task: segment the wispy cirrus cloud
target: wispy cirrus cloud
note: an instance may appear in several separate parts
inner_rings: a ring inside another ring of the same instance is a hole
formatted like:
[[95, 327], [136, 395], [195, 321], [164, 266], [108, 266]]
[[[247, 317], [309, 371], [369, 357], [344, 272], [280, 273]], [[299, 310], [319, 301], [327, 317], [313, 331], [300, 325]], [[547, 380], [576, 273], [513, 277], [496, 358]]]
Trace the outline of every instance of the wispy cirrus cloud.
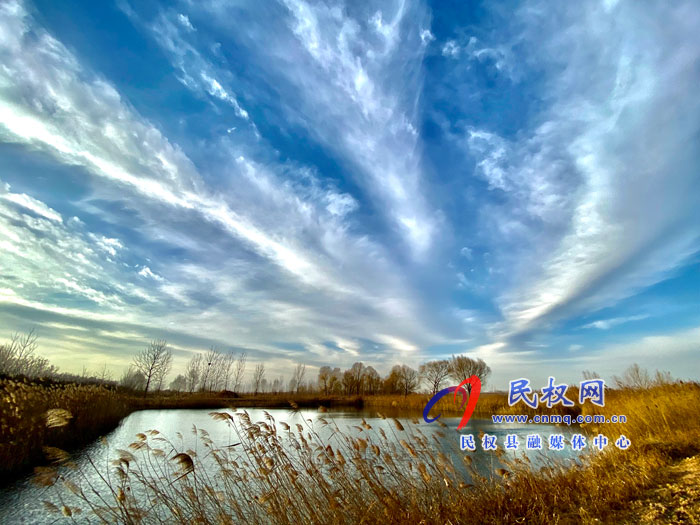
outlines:
[[[213, 344], [246, 351], [282, 375], [294, 361], [348, 366], [359, 359], [379, 367], [465, 353], [487, 359], [499, 376], [530, 366], [590, 367], [590, 356], [619, 355], [632, 340], [687, 343], [697, 320], [692, 297], [679, 291], [694, 285], [691, 269], [700, 248], [697, 135], [700, 107], [696, 97], [698, 51], [693, 32], [700, 16], [690, 1], [673, 4], [598, 3], [552, 6], [530, 0], [507, 12], [485, 4], [472, 11], [418, 1], [229, 3], [212, 1], [166, 5], [120, 2], [106, 35], [85, 26], [86, 39], [76, 38], [48, 3], [38, 18], [31, 3], [14, 0], [0, 5], [0, 276], [0, 330], [37, 323], [63, 365], [81, 351], [124, 366], [139, 339], [164, 335], [175, 344], [179, 367], [192, 350]], [[675, 332], [651, 331], [638, 312], [660, 322], [659, 309], [673, 296]], [[162, 104], [152, 95], [168, 85]]]
[[[359, 205], [352, 196], [321, 180], [313, 170], [295, 163], [263, 164], [239, 154], [242, 148], [224, 138], [217, 144], [228, 162], [220, 169], [236, 181], [236, 192], [227, 194], [209, 186], [186, 154], [132, 108], [112, 84], [81, 65], [75, 55], [36, 23], [20, 2], [4, 5], [0, 18], [3, 91], [0, 95], [1, 140], [47, 155], [80, 173], [80, 183], [93, 195], [76, 203], [85, 211], [116, 223], [128, 218], [112, 206], [107, 216], [101, 201], [127, 205], [129, 223], [138, 225], [138, 236], [132, 230], [122, 239], [92, 231], [78, 218], [67, 220], [36, 198], [7, 190], [2, 198], [45, 218], [40, 227], [44, 240], [32, 236], [17, 242], [24, 228], [38, 228], [35, 218], [7, 210], [8, 226], [5, 235], [17, 258], [11, 265], [26, 272], [12, 276], [2, 303], [77, 320], [132, 323], [148, 334], [167, 329], [183, 337], [204, 333], [220, 343], [234, 339], [260, 353], [270, 346], [267, 337], [283, 340], [301, 332], [316, 341], [333, 340], [352, 341], [359, 333], [393, 342], [429, 338], [430, 330], [421, 329], [411, 292], [402, 288], [402, 278], [391, 271], [392, 262], [379, 244], [353, 231], [351, 216]], [[142, 257], [155, 255], [143, 244], [149, 240], [189, 252], [190, 263], [161, 259], [154, 265]], [[75, 265], [51, 255], [58, 246], [81, 264]], [[207, 68], [199, 55], [182, 66]], [[36, 282], [35, 289], [12, 289], [17, 282]], [[394, 318], [394, 327], [386, 330], [387, 315]], [[61, 293], [76, 298], [71, 303]]]
[[[543, 96], [547, 104], [534, 116], [528, 129], [509, 139], [484, 128], [466, 127], [464, 142], [476, 162], [476, 172], [505, 204], [485, 206], [481, 222], [498, 243], [518, 250], [506, 254], [493, 247], [500, 264], [517, 267], [512, 286], [501, 291], [499, 302], [504, 315], [503, 334], [513, 334], [542, 327], [554, 320], [608, 306], [664, 278], [690, 260], [700, 247], [698, 223], [693, 217], [698, 201], [692, 174], [698, 167], [698, 154], [688, 147], [698, 130], [700, 104], [689, 94], [698, 72], [689, 65], [699, 60], [700, 48], [691, 44], [692, 26], [699, 14], [687, 4], [640, 9], [636, 4], [621, 3], [611, 11], [596, 3], [558, 10], [545, 18], [536, 1], [521, 8], [516, 17], [525, 30], [513, 36], [531, 59], [536, 58], [548, 77]], [[683, 92], [683, 101], [672, 100]]]

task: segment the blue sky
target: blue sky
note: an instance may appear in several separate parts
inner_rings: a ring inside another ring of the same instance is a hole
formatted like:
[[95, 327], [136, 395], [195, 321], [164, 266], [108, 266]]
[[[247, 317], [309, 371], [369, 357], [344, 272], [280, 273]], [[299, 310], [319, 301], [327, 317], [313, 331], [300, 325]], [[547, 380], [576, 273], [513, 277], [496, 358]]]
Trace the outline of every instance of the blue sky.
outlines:
[[284, 375], [295, 362], [346, 367], [359, 360], [384, 372], [395, 362], [412, 364], [461, 353], [485, 359], [493, 368], [492, 388], [524, 375], [542, 383], [548, 375], [574, 382], [585, 368], [609, 377], [634, 362], [690, 379], [700, 377], [700, 97], [699, 9], [696, 2], [432, 2], [185, 1], [166, 2], [3, 1], [0, 7], [0, 335], [35, 328], [44, 354], [66, 371], [110, 365], [117, 376], [149, 338], [164, 337], [174, 346], [177, 369], [194, 353], [215, 345], [266, 363], [270, 376]]

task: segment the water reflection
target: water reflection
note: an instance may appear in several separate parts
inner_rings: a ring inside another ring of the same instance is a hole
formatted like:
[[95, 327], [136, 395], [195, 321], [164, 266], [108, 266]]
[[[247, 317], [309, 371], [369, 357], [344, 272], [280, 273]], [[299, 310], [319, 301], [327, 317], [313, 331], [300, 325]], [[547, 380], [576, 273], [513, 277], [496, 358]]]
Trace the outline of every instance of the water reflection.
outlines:
[[[487, 477], [501, 464], [493, 452], [482, 451], [478, 436], [481, 431], [497, 437], [498, 448], [503, 448], [506, 434], [516, 434], [521, 444], [519, 452], [508, 451], [509, 456], [527, 457], [534, 468], [553, 458], [564, 461], [579, 456], [568, 448], [562, 451], [549, 451], [547, 445], [548, 434], [564, 434], [567, 438], [572, 432], [569, 428], [546, 425], [493, 424], [490, 420], [472, 419], [464, 429], [456, 431], [459, 418], [440, 418], [445, 427], [437, 423], [427, 424], [421, 420], [401, 417], [405, 431], [397, 430], [392, 419], [380, 419], [375, 412], [356, 410], [333, 410], [321, 414], [317, 410], [247, 409], [251, 422], [266, 421], [266, 414], [271, 415], [278, 424], [285, 422], [294, 429], [297, 424], [317, 434], [324, 443], [329, 443], [334, 447], [348, 446], [346, 442], [339, 438], [338, 431], [357, 437], [364, 437], [377, 442], [380, 429], [397, 441], [413, 432], [420, 432], [433, 444], [436, 450], [453, 459], [456, 467], [463, 465], [461, 459], [464, 454], [471, 455], [476, 470]], [[231, 427], [219, 421], [214, 421], [207, 410], [178, 410], [149, 410], [136, 412], [124, 419], [118, 427], [106, 437], [108, 446], [104, 446], [98, 441], [75, 454], [73, 459], [89, 485], [104, 487], [96, 470], [89, 465], [91, 461], [103, 472], [108, 472], [110, 460], [114, 459], [119, 449], [127, 449], [134, 440], [137, 433], [155, 429], [170, 440], [177, 450], [202, 450], [201, 436], [203, 430], [219, 448], [236, 444], [238, 437]], [[59, 492], [68, 505], [77, 503], [70, 493], [57, 487], [37, 487], [27, 478], [4, 488], [0, 494], [0, 523], [53, 523], [57, 516], [48, 512], [43, 501], [57, 502]], [[459, 433], [474, 434], [478, 449], [473, 452], [462, 452], [459, 447]], [[545, 443], [542, 451], [525, 450], [527, 434], [539, 433]], [[74, 518], [80, 522], [97, 521], [86, 513]], [[393, 412], [385, 415], [402, 417], [400, 413]], [[66, 477], [76, 474], [71, 471], [66, 471]], [[163, 448], [169, 450], [167, 442], [163, 442]]]

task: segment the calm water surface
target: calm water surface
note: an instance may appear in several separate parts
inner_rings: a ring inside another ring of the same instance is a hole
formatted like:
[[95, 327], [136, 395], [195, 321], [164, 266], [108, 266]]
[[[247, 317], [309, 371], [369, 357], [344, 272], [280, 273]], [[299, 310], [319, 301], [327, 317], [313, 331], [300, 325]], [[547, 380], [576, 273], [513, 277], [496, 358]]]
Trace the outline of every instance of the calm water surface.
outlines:
[[[237, 441], [235, 434], [225, 423], [213, 420], [208, 409], [174, 409], [170, 410], [146, 410], [133, 413], [123, 420], [117, 428], [107, 436], [107, 448], [98, 441], [73, 454], [73, 458], [79, 469], [86, 473], [88, 479], [95, 478], [94, 485], [102, 487], [97, 474], [90, 465], [89, 458], [106, 473], [110, 460], [115, 459], [117, 449], [127, 449], [137, 433], [155, 428], [171, 440], [181, 450], [201, 448], [192, 430], [193, 426], [207, 431], [216, 445], [225, 446]], [[461, 464], [460, 458], [464, 453], [459, 450], [459, 433], [474, 434], [478, 450], [469, 453], [480, 472], [487, 474], [498, 466], [494, 452], [483, 452], [478, 437], [480, 431], [497, 436], [498, 447], [503, 448], [506, 434], [518, 434], [520, 443], [519, 455], [527, 455], [535, 467], [552, 458], [569, 462], [578, 455], [568, 448], [563, 451], [548, 451], [546, 441], [550, 433], [564, 434], [566, 438], [574, 432], [570, 428], [551, 425], [494, 424], [488, 420], [473, 419], [459, 432], [455, 431], [460, 418], [440, 418], [449, 428], [442, 428], [437, 423], [427, 424], [420, 419], [419, 425], [412, 424], [409, 418], [400, 418], [406, 429], [417, 428], [430, 439], [437, 432], [442, 432], [445, 437], [439, 437], [439, 446], [443, 452], [454, 457], [456, 464]], [[392, 421], [378, 418], [376, 412], [347, 409], [319, 413], [315, 410], [302, 410], [295, 413], [285, 409], [247, 409], [252, 422], [265, 421], [265, 411], [271, 415], [277, 423], [284, 421], [290, 425], [300, 424], [313, 426], [322, 438], [329, 437], [332, 425], [322, 426], [319, 417], [334, 423], [343, 431], [354, 436], [361, 434], [357, 428], [364, 418], [373, 428], [371, 433], [382, 427], [389, 436], [397, 434]], [[34, 485], [28, 477], [2, 489], [0, 493], [0, 524], [26, 523], [43, 524], [66, 520], [61, 516], [49, 513], [42, 502], [48, 500], [58, 504], [56, 486], [47, 488]], [[526, 435], [539, 432], [544, 442], [544, 449], [540, 451], [525, 451]], [[86, 513], [75, 517], [77, 522], [98, 522], [94, 517]], [[61, 493], [69, 505], [72, 495], [62, 488]], [[334, 447], [339, 443], [331, 440]]]

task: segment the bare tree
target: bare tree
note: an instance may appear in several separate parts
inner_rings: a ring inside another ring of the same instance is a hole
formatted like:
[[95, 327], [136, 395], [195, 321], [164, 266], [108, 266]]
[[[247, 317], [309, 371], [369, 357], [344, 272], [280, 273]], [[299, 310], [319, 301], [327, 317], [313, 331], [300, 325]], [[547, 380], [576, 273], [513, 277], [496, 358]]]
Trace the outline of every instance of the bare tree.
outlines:
[[421, 365], [419, 371], [422, 377], [426, 382], [431, 390], [431, 394], [434, 395], [440, 390], [442, 384], [450, 374], [450, 362], [447, 360], [434, 360]]
[[350, 374], [351, 388], [352, 392], [357, 394], [361, 394], [363, 387], [363, 382], [365, 367], [362, 362], [355, 362], [349, 370]]
[[379, 392], [382, 383], [381, 378], [378, 372], [371, 366], [367, 366], [363, 371], [362, 382], [364, 390], [363, 391], [364, 394], [373, 395]]
[[211, 346], [204, 357], [203, 368], [203, 372], [201, 382], [201, 390], [211, 390], [216, 368], [218, 356], [218, 352], [214, 346]]
[[246, 365], [246, 361], [247, 357], [245, 352], [242, 352], [239, 356], [235, 363], [233, 375], [233, 391], [238, 393], [241, 387], [243, 378], [245, 371]]
[[134, 360], [134, 366], [138, 371], [142, 373], [146, 381], [144, 389], [144, 396], [148, 391], [152, 384], [161, 386], [165, 377], [170, 370], [172, 363], [172, 353], [165, 340], [153, 340], [149, 344]]
[[146, 384], [146, 380], [143, 374], [132, 366], [130, 366], [127, 371], [125, 371], [120, 380], [120, 384], [126, 388], [133, 390], [143, 390]]
[[416, 390], [420, 383], [420, 376], [417, 371], [406, 365], [397, 365], [394, 367], [398, 381], [398, 387], [405, 397]]
[[191, 358], [187, 365], [185, 372], [186, 384], [186, 389], [190, 392], [194, 391], [199, 383], [202, 372], [202, 368], [203, 358], [201, 354], [194, 354]]
[[336, 366], [332, 371], [331, 375], [328, 381], [329, 393], [338, 393], [342, 386], [341, 382], [342, 376], [340, 368]]
[[[472, 359], [464, 355], [456, 356], [453, 355], [450, 364], [450, 377], [458, 384], [474, 375], [478, 376], [483, 388], [491, 371], [490, 367], [481, 359]], [[471, 385], [468, 385], [468, 390], [471, 391]]]
[[49, 363], [47, 359], [36, 355], [35, 352], [38, 346], [36, 335], [33, 330], [23, 335], [19, 333], [12, 334], [10, 341], [4, 344], [0, 345], [0, 373], [12, 376], [17, 375], [24, 375], [28, 377], [47, 377], [55, 374], [58, 370]]
[[292, 378], [290, 385], [292, 381], [294, 385], [294, 390], [298, 393], [302, 385], [305, 372], [305, 364], [301, 363], [296, 365]]
[[654, 386], [659, 386], [671, 384], [675, 382], [670, 372], [668, 371], [664, 371], [656, 370], [655, 375], [653, 382]]
[[329, 392], [330, 383], [330, 379], [332, 375], [332, 371], [331, 367], [327, 366], [323, 366], [319, 368], [318, 381], [319, 386], [323, 392], [326, 396]]
[[99, 376], [96, 378], [102, 383], [106, 383], [111, 381], [112, 379], [112, 375], [108, 368], [106, 363], [104, 363], [102, 368], [99, 373]]
[[230, 352], [228, 352], [223, 356], [221, 365], [223, 373], [223, 383], [222, 387], [224, 390], [228, 390], [231, 377], [232, 369], [234, 361], [234, 355]]
[[261, 364], [256, 365], [253, 378], [253, 385], [254, 395], [258, 395], [257, 394], [261, 387], [264, 379], [265, 371], [265, 367], [263, 363], [259, 363]]
[[621, 377], [613, 376], [613, 380], [618, 388], [645, 389], [652, 386], [653, 382], [647, 370], [640, 367], [636, 362], [627, 368]]
[[180, 373], [170, 384], [170, 390], [178, 391], [182, 391], [186, 389], [187, 384], [187, 380], [185, 376]]

